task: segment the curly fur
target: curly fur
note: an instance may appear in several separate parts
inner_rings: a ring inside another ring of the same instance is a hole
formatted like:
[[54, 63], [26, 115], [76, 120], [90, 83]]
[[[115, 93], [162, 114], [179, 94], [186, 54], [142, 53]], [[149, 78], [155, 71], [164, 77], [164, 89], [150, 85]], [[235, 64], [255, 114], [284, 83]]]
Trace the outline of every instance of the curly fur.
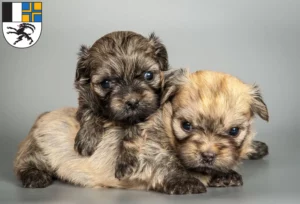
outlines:
[[[80, 128], [80, 124], [76, 119], [77, 108], [65, 108], [44, 114], [38, 118], [29, 134], [20, 146], [14, 165], [16, 174], [22, 182], [24, 187], [45, 187], [50, 185], [53, 177], [78, 185], [97, 188], [106, 187], [152, 190], [172, 194], [202, 193], [206, 191], [205, 185], [214, 187], [242, 185], [242, 179], [240, 175], [233, 171], [240, 161], [248, 155], [253, 155], [255, 148], [260, 146], [251, 142], [254, 136], [250, 122], [255, 114], [262, 115], [259, 110], [267, 113], [266, 106], [261, 105], [262, 99], [260, 93], [256, 93], [254, 98], [252, 87], [231, 76], [219, 73], [203, 71], [192, 74], [189, 81], [184, 85], [174, 82], [178, 89], [172, 88], [174, 95], [171, 101], [167, 101], [160, 109], [149, 117], [147, 121], [137, 124], [133, 127], [128, 129], [117, 127], [112, 123], [106, 123], [102, 139], [95, 151], [90, 157], [82, 157], [73, 150], [76, 134]], [[116, 178], [115, 171], [118, 156], [121, 152], [119, 146], [124, 134], [131, 138], [131, 133], [139, 135], [126, 144], [126, 148], [134, 149], [136, 161], [129, 161], [135, 163], [129, 175], [120, 180]], [[216, 134], [221, 130], [227, 130], [235, 122], [240, 122], [246, 128], [235, 138], [226, 135]], [[218, 159], [208, 166], [202, 163], [199, 157], [200, 153], [207, 150], [214, 151]], [[195, 129], [191, 132], [187, 133], [183, 131], [180, 120], [189, 120]], [[260, 108], [253, 108], [257, 102]], [[166, 84], [172, 84], [173, 79]], [[260, 99], [256, 100], [259, 94]]]
[[[168, 57], [166, 49], [157, 36], [153, 33], [147, 38], [133, 32], [120, 31], [107, 34], [95, 42], [90, 48], [82, 46], [80, 50], [75, 79], [75, 87], [79, 94], [79, 107], [76, 116], [80, 123], [81, 128], [78, 133], [75, 139], [75, 148], [78, 153], [84, 156], [90, 156], [95, 150], [102, 137], [103, 133], [108, 126], [112, 127], [111, 123], [127, 132], [122, 138], [129, 140], [135, 135], [131, 131], [137, 123], [145, 121], [147, 117], [153, 113], [158, 109], [163, 92], [162, 91], [164, 85], [163, 80], [163, 71], [168, 70]], [[126, 154], [129, 158], [132, 153], [126, 151], [125, 145], [120, 144], [120, 149], [124, 150], [122, 156], [126, 160]], [[145, 72], [149, 72], [153, 73], [153, 80], [146, 81], [143, 76]], [[138, 107], [133, 109], [127, 105], [132, 101], [138, 103]], [[105, 88], [100, 85], [104, 80], [111, 84], [109, 88]], [[128, 161], [134, 161], [133, 157], [127, 159]]]

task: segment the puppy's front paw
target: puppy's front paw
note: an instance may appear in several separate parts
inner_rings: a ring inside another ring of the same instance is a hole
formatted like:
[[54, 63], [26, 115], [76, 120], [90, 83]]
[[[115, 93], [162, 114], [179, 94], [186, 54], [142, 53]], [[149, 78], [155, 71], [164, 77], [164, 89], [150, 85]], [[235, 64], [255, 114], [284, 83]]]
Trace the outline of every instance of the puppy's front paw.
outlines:
[[96, 135], [89, 135], [85, 134], [85, 131], [81, 129], [77, 134], [75, 140], [74, 148], [80, 155], [85, 156], [90, 156], [93, 154], [97, 147], [100, 141], [100, 138], [96, 137]]
[[236, 172], [235, 171], [231, 171], [227, 173], [220, 173], [212, 176], [212, 177], [209, 183], [208, 184], [209, 187], [220, 187], [237, 186], [242, 186], [243, 184], [242, 176]]
[[179, 176], [170, 177], [168, 181], [166, 181], [166, 182], [163, 189], [164, 189], [164, 193], [172, 194], [176, 194], [180, 195], [185, 194], [197, 194], [206, 192], [206, 188], [202, 182], [198, 179], [194, 177], [187, 175], [177, 175]]
[[263, 142], [259, 141], [253, 141], [252, 143], [252, 147], [254, 151], [248, 155], [248, 158], [251, 160], [256, 160], [261, 159], [267, 155], [268, 155], [269, 152], [267, 144]]
[[115, 172], [115, 177], [120, 180], [126, 176], [130, 176], [134, 171], [138, 163], [138, 161], [136, 157], [132, 155], [122, 155], [117, 159], [116, 163]]

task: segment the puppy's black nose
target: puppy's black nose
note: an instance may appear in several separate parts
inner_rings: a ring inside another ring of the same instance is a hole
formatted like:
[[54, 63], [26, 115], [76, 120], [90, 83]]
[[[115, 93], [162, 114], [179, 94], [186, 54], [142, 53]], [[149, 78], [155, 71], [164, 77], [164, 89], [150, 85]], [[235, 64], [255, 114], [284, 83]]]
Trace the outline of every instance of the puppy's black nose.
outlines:
[[130, 100], [126, 101], [126, 104], [127, 108], [134, 109], [136, 109], [139, 105], [139, 100], [134, 98], [131, 98], [133, 99], [128, 99]]
[[210, 152], [205, 152], [201, 153], [202, 158], [204, 163], [208, 163], [211, 164], [214, 160], [216, 155], [214, 153]]

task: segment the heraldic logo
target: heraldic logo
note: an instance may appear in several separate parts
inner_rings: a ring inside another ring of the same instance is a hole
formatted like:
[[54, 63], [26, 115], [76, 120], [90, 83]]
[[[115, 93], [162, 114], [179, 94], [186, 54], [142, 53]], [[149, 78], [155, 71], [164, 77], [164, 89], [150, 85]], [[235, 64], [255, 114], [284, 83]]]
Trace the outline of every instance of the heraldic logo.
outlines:
[[38, 40], [40, 36], [42, 29], [42, 2], [2, 2], [2, 21], [3, 33], [5, 38], [8, 43], [14, 47], [19, 48], [26, 48], [30, 47], [35, 44]]

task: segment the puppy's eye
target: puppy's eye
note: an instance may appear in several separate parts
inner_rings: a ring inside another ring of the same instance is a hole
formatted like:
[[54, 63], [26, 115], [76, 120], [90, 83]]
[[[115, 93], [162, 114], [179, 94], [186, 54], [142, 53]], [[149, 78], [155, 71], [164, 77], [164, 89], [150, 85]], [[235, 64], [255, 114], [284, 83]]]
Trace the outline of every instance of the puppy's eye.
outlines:
[[189, 132], [193, 129], [192, 124], [186, 121], [182, 122], [182, 127], [184, 131]]
[[111, 87], [111, 81], [107, 80], [102, 81], [100, 84], [104, 89], [106, 89]]
[[236, 127], [232, 127], [229, 131], [228, 134], [231, 136], [237, 136], [239, 133], [240, 132], [240, 128]]
[[151, 81], [153, 78], [153, 73], [149, 71], [148, 71], [144, 73], [144, 79], [148, 81]]

